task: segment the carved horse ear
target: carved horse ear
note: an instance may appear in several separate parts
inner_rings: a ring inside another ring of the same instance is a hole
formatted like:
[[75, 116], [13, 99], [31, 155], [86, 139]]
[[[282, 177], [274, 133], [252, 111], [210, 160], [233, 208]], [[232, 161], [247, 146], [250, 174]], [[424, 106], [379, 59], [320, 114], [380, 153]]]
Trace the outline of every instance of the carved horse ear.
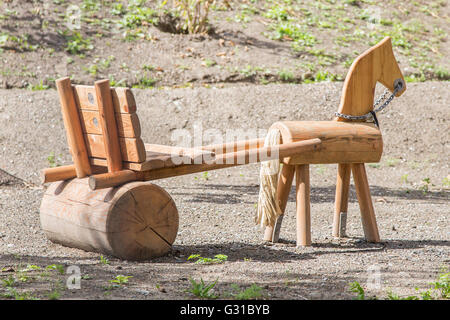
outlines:
[[[390, 38], [386, 37], [380, 42], [363, 53], [355, 59], [346, 77], [343, 88], [340, 105], [338, 111], [340, 113], [357, 116], [366, 114], [373, 110], [374, 95], [376, 83], [380, 82], [392, 92], [394, 91], [395, 85], [402, 84], [402, 89], [395, 95], [399, 96], [405, 91], [406, 87], [404, 79], [396, 60], [393, 52]], [[345, 121], [345, 119], [339, 118], [338, 121]]]

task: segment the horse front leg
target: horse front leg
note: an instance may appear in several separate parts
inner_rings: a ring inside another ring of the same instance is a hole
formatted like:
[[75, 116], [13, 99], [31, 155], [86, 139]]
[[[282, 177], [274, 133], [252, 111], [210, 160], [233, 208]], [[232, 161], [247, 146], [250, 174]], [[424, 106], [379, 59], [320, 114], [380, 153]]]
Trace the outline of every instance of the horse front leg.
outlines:
[[270, 241], [276, 243], [279, 239], [279, 235], [282, 222], [292, 184], [295, 171], [295, 166], [291, 165], [283, 164], [283, 166], [278, 180], [276, 200], [277, 200], [282, 213], [277, 219], [274, 226], [266, 226], [264, 234], [264, 241]]

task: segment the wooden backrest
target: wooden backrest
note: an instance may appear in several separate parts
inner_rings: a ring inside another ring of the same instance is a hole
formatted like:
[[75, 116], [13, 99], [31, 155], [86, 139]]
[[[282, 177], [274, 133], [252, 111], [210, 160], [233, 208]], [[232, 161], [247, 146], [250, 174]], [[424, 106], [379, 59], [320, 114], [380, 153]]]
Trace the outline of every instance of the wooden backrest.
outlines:
[[144, 143], [140, 137], [141, 129], [138, 117], [136, 113], [136, 103], [130, 88], [110, 88], [107, 80], [96, 81], [95, 86], [71, 85], [69, 78], [63, 78], [56, 81], [57, 88], [60, 98], [64, 122], [69, 146], [79, 178], [90, 175], [92, 171], [91, 165], [108, 167], [109, 173], [121, 170], [124, 162], [141, 163], [146, 160], [146, 155]]
[[[136, 111], [136, 105], [134, 97], [130, 89], [126, 88], [111, 88], [111, 93], [114, 110], [118, 136], [120, 143], [121, 155], [123, 161], [140, 163], [145, 161], [146, 154], [144, 144], [140, 137], [141, 131], [140, 123]], [[99, 114], [97, 94], [94, 86], [74, 85], [73, 88], [75, 100], [79, 111], [81, 125], [84, 136], [89, 158], [106, 159], [106, 154], [104, 138], [100, 121]], [[96, 160], [96, 164], [102, 163]]]

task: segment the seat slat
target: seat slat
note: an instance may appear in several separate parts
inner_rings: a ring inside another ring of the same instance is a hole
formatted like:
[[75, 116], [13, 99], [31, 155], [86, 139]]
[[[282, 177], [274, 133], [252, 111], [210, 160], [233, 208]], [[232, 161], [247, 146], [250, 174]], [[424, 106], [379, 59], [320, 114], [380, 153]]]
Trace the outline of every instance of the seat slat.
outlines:
[[[129, 88], [111, 88], [111, 91], [114, 109], [116, 113], [136, 113], [136, 103], [133, 94]], [[98, 111], [97, 100], [94, 86], [78, 85], [73, 86], [74, 93], [77, 103], [81, 110], [91, 110]]]
[[[146, 156], [144, 144], [141, 138], [127, 138], [119, 137], [121, 149], [121, 153], [123, 161], [132, 162], [145, 162]], [[88, 151], [89, 157], [100, 158], [106, 158], [106, 154], [104, 146], [103, 136], [94, 134], [85, 134], [85, 139]]]
[[[141, 133], [141, 129], [140, 124], [138, 117], [136, 113], [131, 114], [121, 113], [115, 113], [118, 133], [120, 137], [131, 138], [136, 138], [140, 137]], [[81, 110], [80, 112], [81, 124], [83, 132], [89, 134], [102, 134], [99, 118], [99, 112], [92, 110]]]

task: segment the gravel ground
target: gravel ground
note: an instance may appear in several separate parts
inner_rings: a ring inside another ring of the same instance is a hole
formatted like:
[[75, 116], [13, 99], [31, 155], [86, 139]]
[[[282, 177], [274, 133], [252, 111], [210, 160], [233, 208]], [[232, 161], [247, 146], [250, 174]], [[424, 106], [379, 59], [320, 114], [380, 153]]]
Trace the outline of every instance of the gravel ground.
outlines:
[[[45, 186], [39, 186], [39, 170], [48, 166], [47, 157], [53, 153], [58, 164], [70, 163], [56, 90], [34, 92], [16, 89], [0, 90], [0, 258], [0, 277], [4, 279], [27, 264], [34, 264], [42, 267], [53, 264], [78, 265], [85, 276], [81, 282], [81, 290], [60, 289], [60, 299], [184, 299], [195, 297], [186, 291], [190, 288], [189, 277], [196, 280], [217, 281], [215, 291], [222, 298], [228, 297], [235, 283], [242, 289], [254, 284], [262, 287], [263, 297], [273, 299], [350, 299], [356, 295], [349, 291], [349, 282], [357, 281], [365, 288], [367, 295], [384, 299], [389, 290], [402, 295], [416, 294], [415, 287], [423, 291], [436, 279], [442, 267], [449, 267], [449, 136], [449, 82], [409, 83], [406, 93], [379, 115], [384, 141], [384, 153], [380, 164], [366, 166], [382, 242], [376, 245], [364, 242], [355, 190], [351, 188], [347, 231], [349, 238], [336, 240], [331, 237], [336, 165], [311, 165], [311, 183], [312, 247], [295, 248], [295, 197], [292, 189], [283, 223], [280, 244], [268, 245], [262, 242], [262, 232], [253, 222], [258, 193], [259, 165], [251, 165], [177, 177], [154, 182], [172, 194], [180, 213], [180, 229], [172, 251], [168, 256], [146, 262], [136, 263], [107, 257], [109, 264], [101, 263], [99, 254], [55, 245], [46, 239], [39, 226], [39, 206]], [[145, 142], [170, 144], [173, 130], [183, 128], [193, 133], [193, 125], [224, 131], [229, 128], [266, 129], [277, 120], [329, 120], [337, 109], [342, 83], [321, 83], [308, 85], [279, 85], [163, 90], [134, 90]], [[20, 292], [31, 292], [35, 297], [44, 298], [68, 277], [54, 272], [46, 278], [30, 271], [31, 280], [20, 283], [17, 288]], [[201, 265], [186, 260], [192, 254], [200, 254], [203, 258], [225, 253], [229, 259], [223, 264]], [[132, 276], [126, 285], [114, 290], [105, 289], [111, 279], [120, 274]], [[380, 279], [379, 286], [370, 286], [371, 279]]]

